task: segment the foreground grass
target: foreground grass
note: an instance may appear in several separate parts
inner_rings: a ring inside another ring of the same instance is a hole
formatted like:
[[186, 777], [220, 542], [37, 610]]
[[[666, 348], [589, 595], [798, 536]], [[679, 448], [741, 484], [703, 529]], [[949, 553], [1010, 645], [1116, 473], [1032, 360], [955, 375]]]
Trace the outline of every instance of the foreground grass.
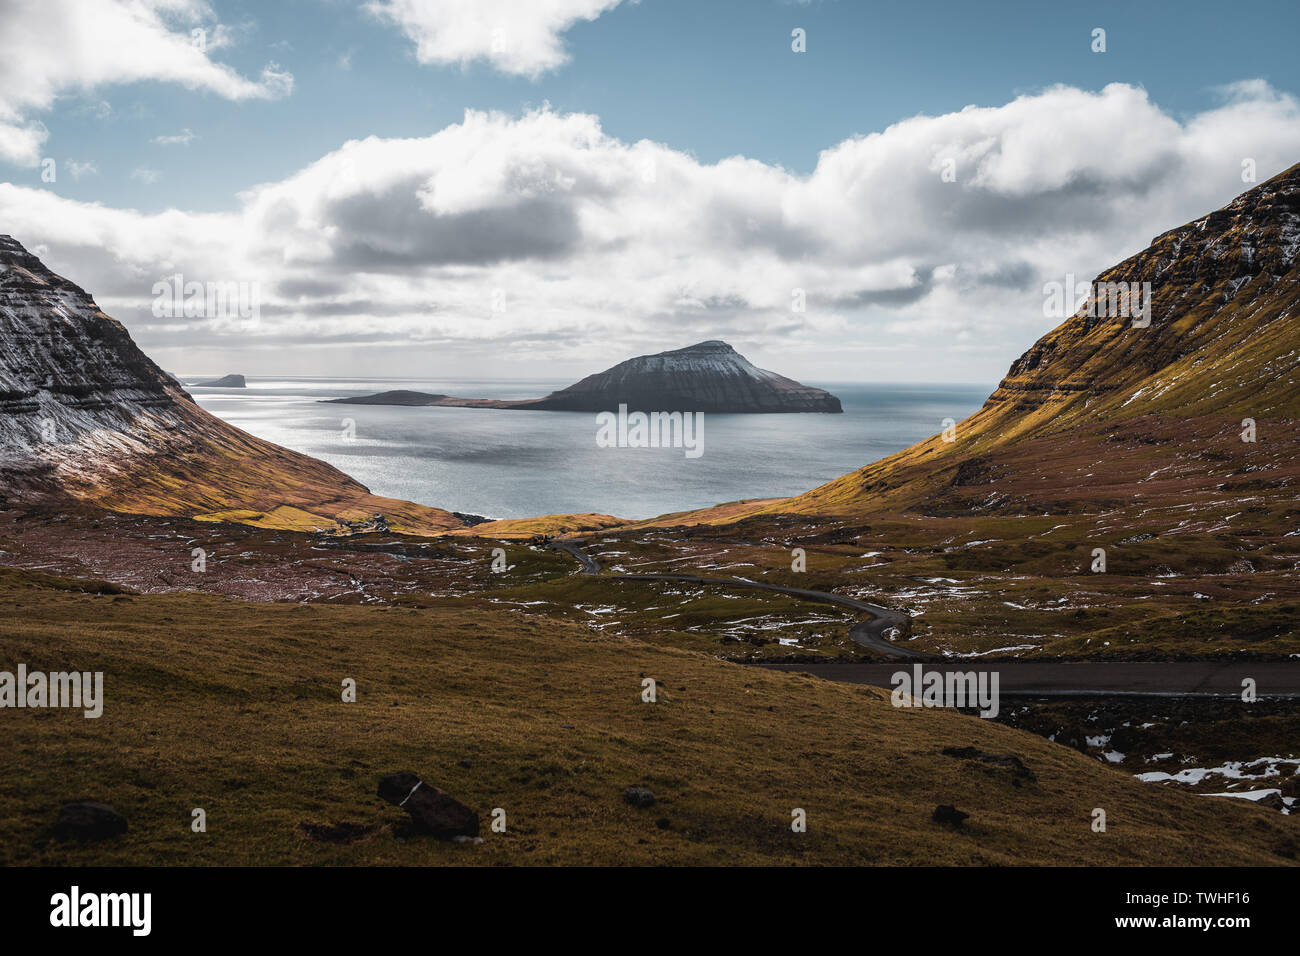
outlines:
[[[209, 595], [86, 594], [55, 578], [0, 569], [0, 669], [101, 670], [105, 673], [105, 716], [95, 721], [70, 711], [0, 710], [0, 862], [8, 864], [1018, 864], [1288, 864], [1300, 853], [1300, 823], [1263, 808], [1155, 788], [1033, 735], [950, 712], [895, 710], [880, 691], [724, 664], [705, 655], [594, 634], [585, 628], [488, 607], [406, 609], [246, 603]], [[482, 812], [485, 843], [469, 847], [402, 835], [405, 814], [375, 796], [379, 776], [411, 769]], [[44, 835], [64, 801], [90, 798], [111, 803], [131, 821], [126, 837], [85, 847], [49, 842]], [[941, 754], [949, 746], [972, 746], [1022, 759], [1038, 780], [1017, 780], [1009, 770]], [[937, 803], [953, 803], [972, 815], [961, 832], [930, 822]], [[621, 791], [634, 783], [651, 787], [660, 801], [647, 811], [625, 805]], [[336, 844], [308, 834], [311, 827], [356, 824], [354, 842]], [[642, 677], [660, 681], [658, 704], [640, 702]], [[485, 826], [497, 806], [507, 811], [507, 833], [493, 833]], [[207, 811], [208, 833], [190, 832], [191, 809]], [[793, 808], [807, 810], [808, 833], [790, 832]], [[355, 678], [359, 701], [341, 703], [340, 682]], [[1107, 833], [1091, 832], [1093, 808], [1107, 811]]]

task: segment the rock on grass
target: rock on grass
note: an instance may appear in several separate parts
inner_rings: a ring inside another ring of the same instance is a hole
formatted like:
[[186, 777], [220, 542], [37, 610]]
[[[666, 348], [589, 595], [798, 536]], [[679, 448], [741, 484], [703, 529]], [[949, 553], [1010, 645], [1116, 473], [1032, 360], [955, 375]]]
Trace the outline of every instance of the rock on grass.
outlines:
[[55, 839], [62, 841], [92, 842], [107, 839], [126, 833], [128, 829], [128, 821], [109, 805], [93, 801], [82, 801], [65, 804], [61, 809], [52, 833]]
[[654, 805], [656, 799], [652, 791], [645, 787], [637, 786], [633, 786], [625, 789], [624, 794], [624, 800], [633, 806], [639, 808], [647, 808]]
[[427, 784], [415, 773], [408, 771], [387, 774], [379, 782], [378, 795], [389, 802], [406, 810], [410, 815], [416, 831], [446, 840], [462, 837], [474, 838], [479, 835], [480, 824], [477, 812], [468, 807], [437, 787]]

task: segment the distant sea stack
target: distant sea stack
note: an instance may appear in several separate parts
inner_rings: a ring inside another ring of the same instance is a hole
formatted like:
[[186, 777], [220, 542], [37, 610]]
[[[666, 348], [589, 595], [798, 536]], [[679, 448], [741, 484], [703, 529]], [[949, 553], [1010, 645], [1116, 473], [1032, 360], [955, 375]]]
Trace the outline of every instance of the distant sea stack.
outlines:
[[467, 399], [409, 391], [388, 392], [370, 396], [329, 400], [336, 403], [600, 412], [617, 410], [623, 404], [633, 411], [732, 413], [842, 413], [840, 400], [822, 389], [807, 386], [772, 372], [757, 368], [725, 342], [712, 340], [684, 348], [630, 359], [540, 399], [517, 401]]
[[246, 388], [246, 381], [244, 376], [239, 374], [229, 374], [220, 378], [211, 380], [201, 381], [190, 383], [189, 387], [220, 388]]

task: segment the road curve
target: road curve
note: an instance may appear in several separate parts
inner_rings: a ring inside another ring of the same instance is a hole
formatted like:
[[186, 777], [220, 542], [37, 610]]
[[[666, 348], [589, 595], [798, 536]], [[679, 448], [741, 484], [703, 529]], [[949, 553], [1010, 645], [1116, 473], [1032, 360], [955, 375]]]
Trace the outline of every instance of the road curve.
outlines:
[[[892, 658], [920, 661], [939, 660], [934, 655], [899, 646], [884, 636], [893, 627], [905, 633], [910, 619], [905, 613], [832, 593], [725, 577], [710, 577], [694, 575], [657, 573], [637, 574], [617, 573], [602, 576], [620, 580], [689, 583], [728, 587], [738, 587], [768, 591], [817, 602], [837, 605], [869, 615], [867, 619], [856, 623], [849, 629], [849, 636], [857, 644]], [[547, 547], [565, 551], [581, 564], [581, 573], [596, 576], [602, 575], [600, 563], [581, 549], [578, 542], [571, 540], [547, 541]]]
[[[1064, 662], [1047, 660], [1001, 661], [948, 660], [892, 644], [883, 632], [908, 620], [904, 613], [827, 592], [787, 587], [737, 579], [678, 574], [609, 574], [604, 576], [623, 580], [678, 582], [757, 589], [850, 608], [871, 616], [849, 628], [854, 642], [893, 658], [914, 661], [942, 662], [939, 671], [966, 671], [977, 668], [999, 672], [1001, 695], [1030, 697], [1113, 696], [1163, 697], [1239, 697], [1245, 679], [1256, 682], [1259, 698], [1300, 698], [1300, 660], [1276, 661], [1230, 661], [1131, 662], [1113, 661]], [[825, 679], [887, 687], [898, 664], [829, 661], [793, 664], [752, 662], [752, 666], [812, 674]], [[601, 564], [571, 540], [547, 541], [547, 547], [565, 551], [580, 563], [582, 574], [601, 575]]]

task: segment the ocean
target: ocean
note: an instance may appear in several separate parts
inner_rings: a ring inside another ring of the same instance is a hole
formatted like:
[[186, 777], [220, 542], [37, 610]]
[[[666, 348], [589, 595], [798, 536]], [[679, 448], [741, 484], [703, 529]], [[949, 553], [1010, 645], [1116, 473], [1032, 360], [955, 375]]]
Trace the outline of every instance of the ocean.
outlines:
[[365, 484], [373, 493], [492, 518], [517, 518], [559, 513], [600, 512], [634, 520], [741, 499], [786, 496], [800, 493], [942, 431], [944, 418], [960, 420], [980, 407], [994, 385], [881, 384], [877, 385], [812, 382], [842, 399], [844, 414], [705, 414], [701, 455], [688, 458], [682, 448], [599, 447], [597, 417], [592, 413], [319, 404], [324, 399], [403, 389], [468, 397], [515, 399], [543, 396], [569, 381], [249, 378], [247, 389], [190, 389], [199, 404], [214, 415], [261, 438], [326, 461]]

